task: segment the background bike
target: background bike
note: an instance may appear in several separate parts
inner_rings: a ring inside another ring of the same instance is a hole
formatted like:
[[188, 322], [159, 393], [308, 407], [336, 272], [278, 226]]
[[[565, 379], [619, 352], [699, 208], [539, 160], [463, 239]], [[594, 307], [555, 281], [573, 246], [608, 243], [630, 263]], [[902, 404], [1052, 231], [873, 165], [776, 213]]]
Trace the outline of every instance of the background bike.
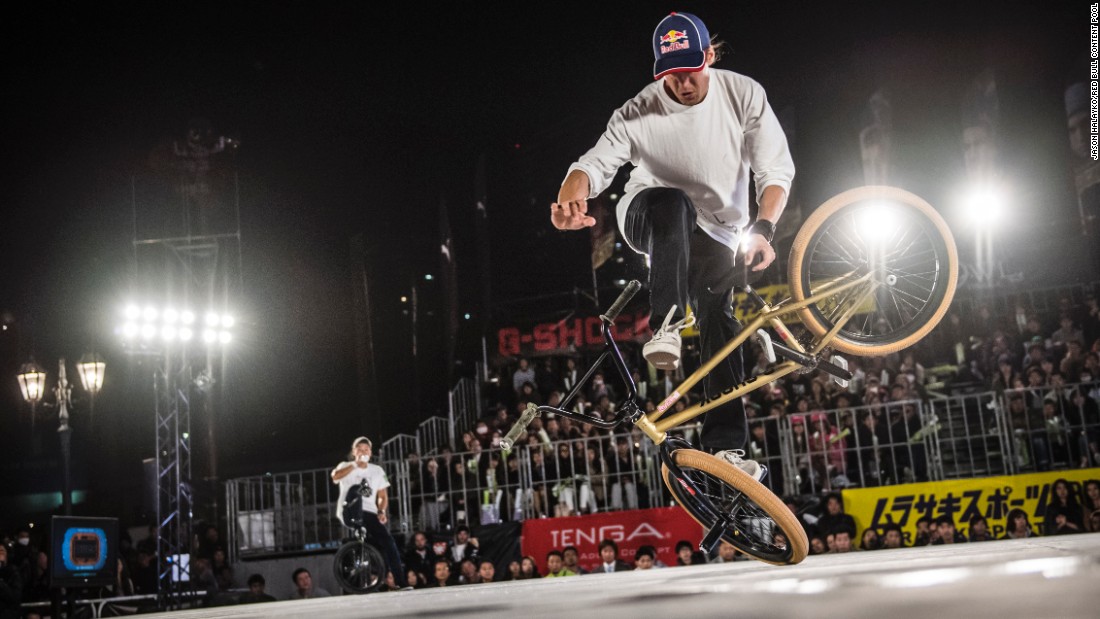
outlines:
[[341, 506], [344, 524], [354, 530], [354, 536], [342, 544], [335, 554], [333, 562], [334, 575], [337, 581], [347, 592], [360, 594], [378, 591], [384, 586], [388, 568], [381, 551], [371, 543], [371, 539], [366, 529], [362, 524], [362, 499], [372, 493], [366, 480], [350, 488]]

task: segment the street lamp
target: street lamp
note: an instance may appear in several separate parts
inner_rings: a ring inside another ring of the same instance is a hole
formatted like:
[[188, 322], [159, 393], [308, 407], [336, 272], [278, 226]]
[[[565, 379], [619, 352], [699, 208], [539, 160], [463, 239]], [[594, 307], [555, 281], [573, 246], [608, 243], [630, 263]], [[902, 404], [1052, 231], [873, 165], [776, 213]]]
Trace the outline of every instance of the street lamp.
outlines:
[[[72, 515], [71, 454], [71, 428], [69, 424], [69, 411], [72, 388], [67, 378], [65, 358], [60, 358], [58, 382], [54, 390], [58, 411], [59, 426], [58, 431], [62, 453], [64, 482], [63, 489], [63, 504], [65, 515]], [[33, 362], [22, 365], [17, 377], [24, 399], [32, 405], [32, 433], [34, 412], [45, 391], [45, 372]], [[83, 386], [92, 397], [101, 389], [105, 370], [105, 363], [98, 355], [90, 354], [84, 356], [77, 366]]]
[[24, 400], [31, 404], [32, 410], [32, 424], [33, 422], [33, 413], [37, 404], [41, 399], [44, 393], [44, 385], [46, 376], [44, 370], [32, 360], [31, 362], [23, 364], [20, 368], [17, 378]]

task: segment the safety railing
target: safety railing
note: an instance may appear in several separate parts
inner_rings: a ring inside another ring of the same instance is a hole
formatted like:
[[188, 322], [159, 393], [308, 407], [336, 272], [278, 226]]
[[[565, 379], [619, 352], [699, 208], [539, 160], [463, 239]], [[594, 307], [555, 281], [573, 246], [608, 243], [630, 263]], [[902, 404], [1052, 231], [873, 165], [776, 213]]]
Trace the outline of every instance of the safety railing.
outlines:
[[1055, 385], [1008, 390], [1004, 392], [1007, 435], [1011, 437], [1012, 460], [1019, 471], [1044, 471], [1069, 468], [1086, 468], [1100, 465], [1100, 382], [1066, 385], [1057, 380]]
[[[751, 419], [748, 456], [769, 467], [764, 482], [778, 494], [816, 494], [839, 489], [1100, 465], [1100, 382], [974, 394], [924, 401], [910, 400], [857, 407]], [[452, 530], [456, 527], [670, 504], [662, 481], [656, 447], [637, 432], [625, 430], [557, 441], [533, 433], [509, 452], [477, 447], [465, 452], [432, 454], [422, 439], [416, 452], [411, 437], [387, 441], [378, 461], [390, 478], [390, 530], [406, 534], [414, 530]], [[237, 479], [227, 482], [230, 552], [237, 558], [336, 547], [346, 533], [335, 517], [338, 489], [329, 479], [329, 468]], [[698, 435], [698, 425], [675, 430], [690, 439]]]
[[438, 453], [445, 447], [451, 447], [454, 443], [454, 427], [448, 419], [436, 416], [430, 418], [419, 424], [417, 432], [417, 436], [421, 453], [428, 454]]
[[[454, 387], [449, 393], [449, 408], [451, 427], [457, 429], [468, 429], [473, 428], [480, 414], [481, 407], [480, 402], [480, 379], [464, 377], [458, 380]], [[477, 367], [480, 376], [480, 362]]]

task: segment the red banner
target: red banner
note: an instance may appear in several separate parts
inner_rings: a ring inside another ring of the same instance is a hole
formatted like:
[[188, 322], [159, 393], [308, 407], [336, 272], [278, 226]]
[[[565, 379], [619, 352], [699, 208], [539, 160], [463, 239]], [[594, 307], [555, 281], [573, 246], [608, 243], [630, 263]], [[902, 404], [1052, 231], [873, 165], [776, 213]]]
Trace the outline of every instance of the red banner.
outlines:
[[535, 559], [541, 573], [546, 574], [546, 554], [552, 550], [560, 550], [569, 545], [578, 549], [580, 566], [590, 571], [601, 563], [598, 551], [599, 543], [604, 539], [614, 540], [619, 547], [620, 559], [632, 565], [635, 551], [644, 544], [656, 547], [658, 559], [668, 565], [676, 565], [675, 545], [683, 539], [696, 546], [702, 538], [702, 528], [680, 507], [659, 508], [601, 513], [581, 516], [546, 519], [530, 519], [523, 522], [522, 553]]
[[[571, 348], [599, 347], [604, 344], [601, 328], [602, 321], [598, 315], [586, 317], [573, 317], [556, 322], [540, 323], [526, 331], [518, 327], [505, 327], [498, 330], [498, 353], [505, 357], [536, 354], [561, 354], [569, 352]], [[642, 341], [651, 335], [648, 324], [649, 312], [622, 313], [616, 319], [611, 330], [612, 336], [618, 342], [631, 340]]]

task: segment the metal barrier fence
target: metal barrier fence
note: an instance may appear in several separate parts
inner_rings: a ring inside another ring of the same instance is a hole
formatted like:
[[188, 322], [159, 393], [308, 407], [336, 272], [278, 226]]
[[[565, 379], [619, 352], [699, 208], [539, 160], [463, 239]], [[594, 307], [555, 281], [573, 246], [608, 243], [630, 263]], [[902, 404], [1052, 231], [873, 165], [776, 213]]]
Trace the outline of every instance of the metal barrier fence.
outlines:
[[418, 454], [422, 453], [421, 445], [419, 437], [406, 434], [399, 434], [384, 442], [377, 454], [377, 458], [381, 460], [403, 460], [410, 454]]
[[[815, 494], [850, 487], [861, 487], [1100, 465], [1100, 382], [1083, 385], [1059, 385], [920, 401], [911, 400], [750, 420], [749, 457], [769, 467], [764, 482], [778, 494]], [[414, 530], [452, 530], [456, 527], [672, 504], [660, 476], [656, 447], [634, 430], [549, 442], [535, 434], [508, 453], [492, 448], [434, 456], [427, 442], [408, 436], [387, 440], [378, 461], [390, 478], [391, 531], [407, 534]], [[230, 480], [226, 485], [231, 559], [336, 547], [346, 533], [335, 517], [337, 490], [326, 469]], [[698, 425], [675, 430], [690, 438], [698, 433]]]
[[338, 487], [329, 480], [330, 469], [310, 470], [228, 480], [226, 487], [226, 501], [229, 518], [228, 540], [231, 559], [336, 547], [344, 532], [334, 512], [338, 498]]
[[417, 436], [421, 453], [428, 454], [436, 453], [444, 447], [450, 447], [454, 445], [454, 433], [455, 429], [449, 420], [438, 416], [427, 419], [418, 426]]
[[[480, 415], [480, 381], [476, 378], [460, 378], [449, 394], [449, 406], [451, 427], [458, 429], [472, 429]], [[477, 366], [477, 376], [480, 376], [481, 366], [479, 362]], [[452, 442], [452, 447], [456, 446]]]
[[1084, 468], [1100, 465], [1100, 382], [1066, 385], [1058, 381], [1055, 385], [1005, 390], [1007, 435], [1011, 437], [1011, 459], [1018, 471], [1045, 471], [1062, 468]]

